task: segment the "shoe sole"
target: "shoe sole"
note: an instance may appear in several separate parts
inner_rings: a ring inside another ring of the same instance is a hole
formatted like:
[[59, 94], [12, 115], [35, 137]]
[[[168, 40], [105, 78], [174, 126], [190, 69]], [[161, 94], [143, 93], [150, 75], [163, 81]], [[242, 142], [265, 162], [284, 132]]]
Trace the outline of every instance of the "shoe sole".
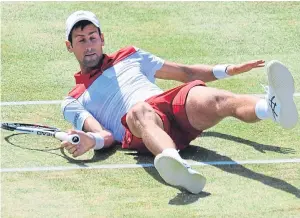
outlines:
[[206, 183], [206, 181], [205, 177], [204, 177], [198, 173], [193, 173], [189, 172], [185, 165], [174, 158], [170, 156], [166, 156], [162, 154], [160, 154], [155, 157], [154, 163], [155, 167], [165, 182], [173, 186], [177, 186], [181, 187], [194, 194], [196, 194], [200, 193], [203, 189]]
[[293, 128], [297, 124], [298, 118], [298, 114], [296, 106], [293, 97], [295, 91], [294, 80], [290, 72], [283, 64], [275, 60], [268, 63], [267, 68], [269, 86], [271, 86], [274, 92], [277, 97], [277, 101], [279, 102], [281, 106], [279, 118], [279, 122], [283, 128], [289, 129]]

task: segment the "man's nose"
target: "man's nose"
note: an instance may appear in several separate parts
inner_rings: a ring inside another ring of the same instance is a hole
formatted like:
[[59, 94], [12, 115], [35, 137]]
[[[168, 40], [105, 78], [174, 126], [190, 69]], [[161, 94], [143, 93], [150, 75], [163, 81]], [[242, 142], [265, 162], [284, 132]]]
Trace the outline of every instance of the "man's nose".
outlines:
[[87, 40], [86, 43], [86, 44], [88, 47], [92, 45], [92, 41], [91, 40]]
[[91, 52], [92, 50], [92, 48], [91, 47], [87, 47], [86, 50], [86, 52]]

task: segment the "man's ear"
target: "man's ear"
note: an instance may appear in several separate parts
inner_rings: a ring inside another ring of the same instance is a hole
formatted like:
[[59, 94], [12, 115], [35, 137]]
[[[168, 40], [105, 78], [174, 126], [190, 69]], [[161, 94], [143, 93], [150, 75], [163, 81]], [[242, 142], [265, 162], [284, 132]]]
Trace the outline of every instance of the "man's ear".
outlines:
[[65, 41], [66, 46], [67, 50], [71, 53], [73, 52], [73, 48], [70, 41]]
[[102, 46], [104, 46], [105, 42], [104, 41], [104, 37], [103, 33], [101, 33], [100, 38], [101, 38]]

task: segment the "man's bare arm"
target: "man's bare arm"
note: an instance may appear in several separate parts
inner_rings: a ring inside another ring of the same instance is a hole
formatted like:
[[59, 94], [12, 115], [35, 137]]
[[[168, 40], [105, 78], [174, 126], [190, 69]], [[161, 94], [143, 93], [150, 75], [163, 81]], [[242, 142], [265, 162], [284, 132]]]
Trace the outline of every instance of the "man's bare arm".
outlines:
[[[215, 81], [217, 79], [213, 73], [213, 67], [215, 66], [209, 65], [205, 65], [201, 64], [197, 65], [185, 65], [166, 61], [160, 70], [156, 71], [155, 77], [157, 78], [169, 80], [174, 80], [182, 82], [188, 82], [196, 80], [201, 80], [205, 82]], [[256, 60], [234, 65], [229, 65], [226, 72], [230, 76], [240, 74], [251, 70], [255, 68], [263, 67], [265, 62], [266, 61], [260, 60]]]
[[105, 130], [95, 118], [90, 116], [84, 121], [83, 130], [86, 132], [92, 132], [98, 134], [102, 137], [104, 138], [104, 148], [105, 148], [109, 147], [113, 145], [115, 140], [111, 132], [107, 130]]
[[[95, 149], [96, 143], [96, 138], [97, 136], [101, 138], [101, 140], [104, 144], [103, 148], [107, 148], [113, 146], [115, 141], [113, 136], [111, 132], [107, 130], [104, 129], [96, 119], [91, 116], [90, 116], [85, 119], [84, 123], [83, 128], [84, 131], [76, 130], [71, 130], [70, 129], [69, 134], [78, 134], [80, 138], [80, 143], [75, 145], [65, 141], [61, 143], [62, 147], [64, 147], [73, 157], [77, 157], [84, 154], [85, 153], [91, 149]], [[89, 133], [91, 133], [95, 134], [94, 136]]]

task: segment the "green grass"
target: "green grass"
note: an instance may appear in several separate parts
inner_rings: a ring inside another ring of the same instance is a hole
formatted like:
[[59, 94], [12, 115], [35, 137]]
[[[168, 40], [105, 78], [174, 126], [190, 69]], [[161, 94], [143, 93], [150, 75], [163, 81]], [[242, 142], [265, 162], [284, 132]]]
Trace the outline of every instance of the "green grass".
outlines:
[[[76, 170], [64, 172], [38, 172], [16, 173], [2, 173], [2, 216], [7, 217], [71, 217], [102, 217], [201, 217], [297, 217], [299, 210], [299, 200], [294, 196], [300, 193], [299, 164], [293, 164], [282, 164], [231, 166], [201, 166], [193, 167], [207, 177], [208, 182], [203, 193], [199, 195], [192, 195], [165, 185], [160, 178], [154, 168], [111, 170]], [[218, 125], [193, 142], [191, 147], [182, 152], [182, 156], [191, 162], [280, 159], [298, 158], [300, 154], [298, 139], [299, 135], [299, 125], [291, 131], [285, 131], [271, 122], [262, 122], [258, 124], [247, 125], [230, 118], [223, 121]], [[75, 160], [68, 155], [56, 149], [60, 146], [57, 140], [49, 138], [24, 135], [13, 135], [9, 132], [2, 131], [1, 151], [1, 168], [28, 167], [66, 166], [81, 165], [118, 164], [153, 163], [153, 157], [144, 155], [138, 155], [133, 151], [122, 150], [119, 146], [113, 149], [102, 152], [90, 152]], [[39, 112], [36, 111], [36, 106], [11, 106], [2, 108], [2, 118], [6, 120], [14, 119], [29, 122], [35, 116], [35, 121], [57, 126], [68, 129], [68, 125], [59, 118], [59, 106], [39, 106]], [[300, 107], [300, 102], [297, 98], [297, 106]]]
[[[211, 129], [202, 137], [198, 138], [190, 144], [199, 146], [203, 149], [197, 152], [208, 152], [202, 156], [198, 154], [194, 157], [194, 152], [188, 152], [185, 158], [198, 161], [206, 161], [223, 160], [222, 154], [225, 160], [229, 158], [234, 160], [255, 159], [271, 159], [294, 158], [299, 157], [300, 151], [298, 140], [300, 132], [300, 124], [295, 128], [289, 131], [283, 129], [277, 125], [270, 121], [266, 121], [254, 124], [246, 124], [232, 118], [227, 118], [218, 125]], [[136, 156], [134, 151], [121, 150], [119, 145], [114, 149], [103, 152], [97, 152], [95, 155], [92, 151], [74, 161], [70, 160], [69, 155], [65, 155], [58, 149], [60, 145], [59, 141], [51, 138], [20, 134], [12, 135], [12, 132], [6, 131], [2, 131], [2, 156], [1, 163], [3, 168], [15, 167], [54, 166], [69, 165], [74, 163], [80, 163], [85, 160], [92, 164], [136, 163], [137, 161], [148, 162], [152, 163], [152, 158], [144, 157], [140, 160]], [[58, 127], [62, 129], [67, 129], [71, 127], [69, 124], [63, 121], [59, 105], [44, 105], [37, 108], [32, 104], [27, 106], [7, 106], [2, 108], [2, 119], [8, 121], [16, 121], [40, 123]], [[296, 99], [297, 107], [300, 108], [300, 99]], [[217, 154], [211, 151], [220, 151]]]
[[[67, 52], [64, 43], [64, 26], [66, 17], [74, 11], [81, 9], [93, 11], [99, 16], [106, 41], [105, 51], [109, 53], [128, 45], [134, 45], [168, 60], [189, 64], [203, 63], [207, 64], [226, 63], [237, 63], [253, 59], [280, 60], [290, 68], [295, 79], [296, 91], [300, 91], [299, 37], [300, 33], [300, 2], [133, 2], [24, 2], [12, 3], [1, 3], [1, 90], [1, 101], [50, 100], [61, 100], [74, 85], [73, 75], [79, 68], [75, 58]], [[195, 196], [164, 184], [154, 168], [135, 169], [77, 170], [62, 172], [43, 172], [1, 173], [1, 216], [6, 217], [260, 217], [298, 217], [300, 212], [299, 201], [300, 190], [299, 163], [284, 164], [213, 166], [201, 166], [193, 167], [203, 173], [208, 181], [203, 193]], [[299, 142], [300, 124], [294, 129], [287, 132], [270, 121], [248, 125], [229, 117], [205, 134], [191, 143], [191, 147], [182, 152], [182, 156], [191, 162], [210, 161], [265, 160], [299, 158], [300, 154]], [[17, 134], [1, 130], [1, 168], [63, 166], [113, 164], [153, 163], [153, 156], [138, 155], [133, 151], [122, 150], [118, 144], [114, 149], [97, 152], [89, 152], [81, 157], [74, 159], [59, 149], [60, 143], [55, 139]], [[67, 129], [71, 126], [63, 120], [59, 105], [1, 106], [1, 120], [40, 123]], [[210, 86], [227, 89], [239, 93], [264, 93], [259, 83], [267, 83], [264, 69], [257, 69], [249, 73], [209, 84]], [[164, 89], [176, 86], [177, 82], [159, 80], [158, 85]], [[296, 98], [297, 107], [300, 108], [300, 99]]]
[[[182, 193], [171, 187], [163, 185], [156, 171], [139, 169], [115, 170], [106, 170], [58, 172], [30, 173], [6, 174], [2, 175], [2, 185], [6, 188], [2, 200], [4, 204], [3, 213], [7, 218], [11, 213], [11, 217], [33, 217], [171, 217], [280, 217], [296, 217], [299, 212], [299, 203], [293, 195], [274, 189], [255, 180], [250, 177], [257, 177], [260, 172], [267, 182], [271, 181], [274, 185], [293, 190], [292, 186], [300, 186], [300, 180], [291, 179], [291, 175], [283, 172], [293, 172], [297, 164], [284, 164], [286, 165], [258, 166], [246, 166], [248, 170], [245, 174], [243, 167], [235, 167], [236, 176], [225, 171], [211, 166], [205, 167], [200, 169], [209, 179], [204, 193], [197, 195], [191, 195], [184, 192]], [[250, 179], [238, 175], [246, 174]], [[233, 167], [224, 167], [231, 171]], [[19, 197], [13, 197], [17, 191]], [[252, 175], [252, 171], [257, 173]], [[289, 184], [284, 181], [289, 181]]]
[[[70, 91], [74, 83], [73, 74], [78, 71], [79, 67], [73, 55], [67, 52], [64, 43], [65, 20], [69, 14], [78, 9], [93, 10], [100, 18], [102, 27], [106, 40], [105, 52], [109, 53], [128, 45], [134, 45], [168, 60], [189, 64], [202, 63], [212, 64], [221, 63], [237, 63], [254, 59], [264, 59], [268, 61], [274, 59], [280, 60], [288, 66], [294, 74], [297, 87], [300, 87], [299, 64], [299, 54], [300, 46], [297, 39], [300, 34], [300, 20], [297, 15], [300, 8], [299, 2], [225, 2], [221, 3], [193, 2], [178, 3], [170, 2], [153, 3], [149, 2], [125, 2], [71, 3], [67, 2], [61, 3], [45, 3], [41, 2], [29, 3], [6, 3], [2, 4], [2, 30], [1, 34], [2, 64], [2, 89], [6, 91], [1, 93], [2, 101], [35, 100], [53, 100], [60, 99]], [[235, 92], [250, 93], [259, 93], [263, 92], [258, 82], [266, 82], [264, 71], [261, 69], [232, 79], [211, 84], [216, 87], [228, 89]], [[173, 87], [173, 83], [167, 86], [160, 80], [159, 85], [165, 88]], [[219, 13], [213, 13], [214, 9]]]

